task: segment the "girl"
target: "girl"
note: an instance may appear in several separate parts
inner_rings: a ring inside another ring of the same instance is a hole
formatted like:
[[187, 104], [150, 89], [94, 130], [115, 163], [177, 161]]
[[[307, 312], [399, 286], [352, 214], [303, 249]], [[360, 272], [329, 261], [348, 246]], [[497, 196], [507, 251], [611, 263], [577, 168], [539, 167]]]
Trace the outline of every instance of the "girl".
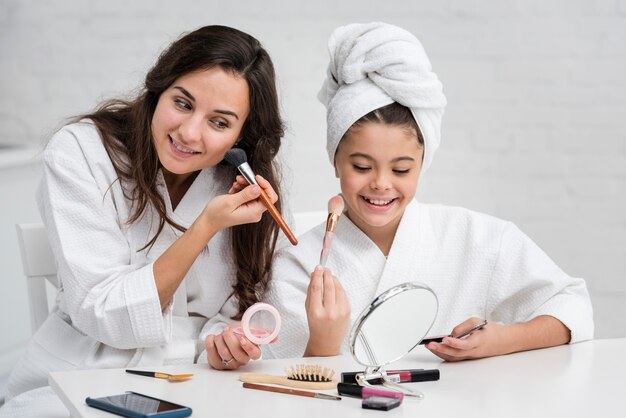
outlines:
[[336, 229], [327, 270], [316, 265], [325, 229], [323, 223], [300, 238], [298, 247], [280, 250], [275, 261], [273, 278], [265, 300], [278, 308], [283, 318], [283, 327], [278, 342], [263, 348], [265, 357], [326, 356], [347, 352], [347, 331], [360, 313], [380, 293], [402, 282], [417, 281], [427, 284], [439, 298], [439, 313], [430, 333], [458, 335], [486, 318], [490, 324], [465, 339], [444, 338], [442, 343], [429, 343], [426, 347], [436, 355], [449, 361], [492, 356], [589, 339], [593, 336], [592, 309], [584, 280], [567, 276], [533, 242], [511, 223], [464, 209], [419, 203], [414, 199], [420, 174], [427, 169], [439, 144], [441, 119], [446, 102], [441, 86], [419, 41], [411, 34], [397, 27], [381, 23], [350, 25], [338, 28], [329, 39], [330, 61], [328, 75], [319, 97], [327, 108], [328, 126], [327, 147], [347, 208]]
[[146, 76], [144, 88], [133, 101], [116, 100], [105, 103], [95, 112], [78, 118], [55, 134], [43, 152], [44, 172], [37, 197], [40, 210], [58, 265], [59, 289], [56, 309], [34, 336], [9, 379], [7, 404], [2, 412], [11, 415], [36, 415], [63, 407], [46, 385], [49, 371], [187, 363], [197, 361], [207, 334], [216, 334], [206, 346], [209, 363], [216, 368], [235, 368], [261, 355], [258, 347], [221, 329], [256, 301], [258, 292], [265, 288], [277, 237], [277, 224], [263, 215], [259, 186], [250, 186], [236, 193], [227, 194], [236, 169], [219, 163], [234, 144], [245, 150], [261, 185], [275, 202], [278, 196], [269, 184], [278, 184], [274, 160], [283, 134], [271, 59], [256, 39], [235, 29], [208, 25], [175, 41], [161, 56]]

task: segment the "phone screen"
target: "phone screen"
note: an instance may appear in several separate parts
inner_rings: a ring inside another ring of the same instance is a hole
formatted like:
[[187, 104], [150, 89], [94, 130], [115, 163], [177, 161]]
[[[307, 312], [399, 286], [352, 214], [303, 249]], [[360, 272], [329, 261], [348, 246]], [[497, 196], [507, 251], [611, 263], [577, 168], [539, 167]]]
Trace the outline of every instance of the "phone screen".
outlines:
[[152, 416], [157, 417], [161, 414], [173, 416], [167, 412], [181, 411], [181, 413], [174, 416], [187, 416], [191, 414], [191, 409], [187, 407], [160, 399], [133, 392], [127, 392], [123, 394], [97, 398], [87, 398], [86, 403], [91, 406], [119, 414], [123, 416], [138, 417], [150, 417]]

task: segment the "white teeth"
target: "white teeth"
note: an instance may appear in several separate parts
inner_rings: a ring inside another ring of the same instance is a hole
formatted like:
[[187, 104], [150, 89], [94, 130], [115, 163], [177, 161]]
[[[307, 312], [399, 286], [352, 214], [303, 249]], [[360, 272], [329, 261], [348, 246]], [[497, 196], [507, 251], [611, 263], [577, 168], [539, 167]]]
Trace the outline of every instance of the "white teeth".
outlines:
[[192, 154], [196, 152], [194, 151], [186, 148], [178, 144], [176, 141], [172, 140], [172, 142], [176, 149], [182, 152]]
[[369, 203], [378, 206], [384, 206], [390, 203], [393, 200], [380, 200], [365, 198]]

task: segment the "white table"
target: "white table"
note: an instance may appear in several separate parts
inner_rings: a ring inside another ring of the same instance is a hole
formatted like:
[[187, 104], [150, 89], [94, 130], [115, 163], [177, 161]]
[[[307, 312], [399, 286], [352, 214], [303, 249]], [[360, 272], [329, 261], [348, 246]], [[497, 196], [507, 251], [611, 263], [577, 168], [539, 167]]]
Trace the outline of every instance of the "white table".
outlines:
[[[588, 342], [485, 359], [455, 363], [444, 363], [421, 346], [405, 358], [392, 365], [391, 369], [418, 368], [440, 368], [442, 378], [437, 382], [403, 383], [425, 392], [425, 400], [406, 398], [400, 407], [388, 412], [386, 417], [460, 416], [464, 418], [477, 417], [570, 417], [621, 416], [624, 412], [623, 400], [626, 394], [626, 338]], [[126, 374], [123, 369], [94, 370], [51, 373], [49, 382], [69, 409], [73, 417], [110, 417], [115, 416], [87, 406], [84, 401], [87, 396], [96, 397], [116, 394], [131, 390], [192, 407], [194, 417], [309, 417], [313, 418], [379, 416], [383, 412], [360, 409], [360, 399], [345, 397], [339, 402], [245, 389], [238, 380], [239, 371], [283, 374], [284, 367], [300, 363], [313, 363], [334, 368], [337, 372], [361, 369], [350, 356], [336, 357], [257, 361], [237, 371], [215, 371], [204, 365], [158, 367], [158, 371], [196, 374], [190, 381], [174, 383], [158, 379]]]

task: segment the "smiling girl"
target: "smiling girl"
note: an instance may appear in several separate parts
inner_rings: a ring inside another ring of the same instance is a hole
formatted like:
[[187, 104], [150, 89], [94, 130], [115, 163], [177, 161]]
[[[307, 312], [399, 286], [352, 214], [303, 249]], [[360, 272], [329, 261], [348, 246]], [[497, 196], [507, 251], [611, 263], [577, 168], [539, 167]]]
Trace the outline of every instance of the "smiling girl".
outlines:
[[592, 309], [584, 280], [570, 277], [561, 270], [525, 235], [511, 223], [465, 209], [417, 202], [415, 196], [420, 176], [429, 166], [440, 140], [441, 119], [446, 102], [441, 86], [419, 41], [404, 29], [381, 23], [341, 26], [329, 38], [331, 59], [326, 80], [319, 97], [326, 106], [328, 123], [327, 150], [339, 181], [346, 208], [334, 234], [333, 247], [325, 270], [316, 265], [325, 230], [322, 224], [300, 237], [298, 247], [280, 250], [274, 264], [274, 273], [265, 300], [278, 308], [283, 318], [280, 338], [276, 343], [263, 347], [265, 357], [325, 356], [348, 352], [347, 332], [365, 307], [384, 291], [403, 282], [416, 281], [426, 284], [438, 297], [439, 311], [430, 334], [458, 335], [487, 318], [490, 324], [465, 339], [446, 337], [441, 343], [431, 342], [426, 347], [437, 356], [450, 361], [492, 356], [590, 339], [593, 335]]

